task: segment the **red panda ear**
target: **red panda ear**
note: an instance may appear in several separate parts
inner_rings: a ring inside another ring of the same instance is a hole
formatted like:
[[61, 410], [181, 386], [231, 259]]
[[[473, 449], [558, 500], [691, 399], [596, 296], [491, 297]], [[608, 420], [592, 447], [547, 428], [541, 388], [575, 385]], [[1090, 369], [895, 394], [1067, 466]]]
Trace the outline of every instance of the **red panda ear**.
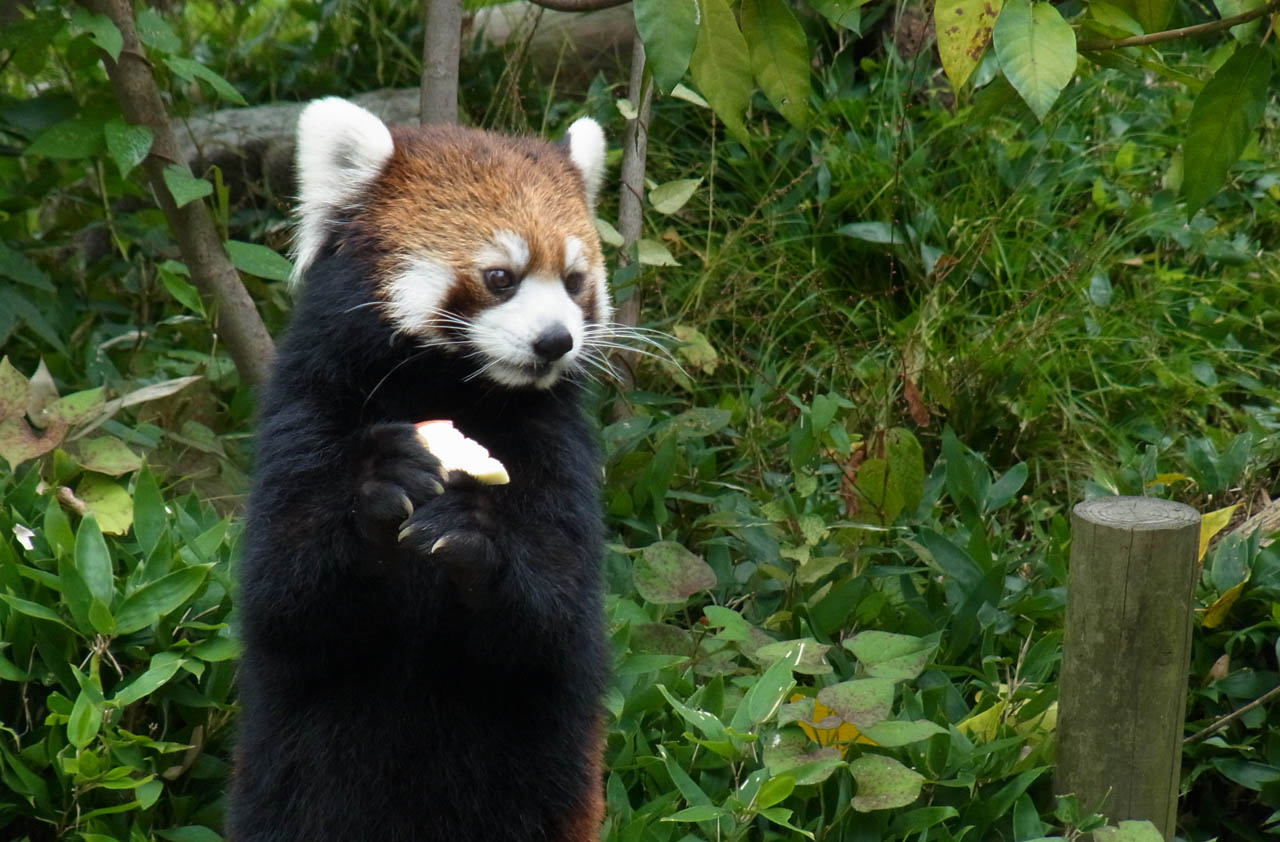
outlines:
[[322, 248], [328, 221], [336, 210], [348, 204], [363, 191], [378, 174], [394, 149], [390, 132], [380, 119], [368, 111], [341, 98], [332, 97], [313, 101], [302, 111], [297, 127], [296, 166], [298, 189], [297, 227], [294, 244], [294, 282], [299, 279]]
[[568, 129], [565, 138], [571, 160], [581, 174], [585, 185], [588, 208], [593, 210], [603, 178], [606, 147], [603, 131], [598, 123], [592, 119], [583, 117], [577, 120]]

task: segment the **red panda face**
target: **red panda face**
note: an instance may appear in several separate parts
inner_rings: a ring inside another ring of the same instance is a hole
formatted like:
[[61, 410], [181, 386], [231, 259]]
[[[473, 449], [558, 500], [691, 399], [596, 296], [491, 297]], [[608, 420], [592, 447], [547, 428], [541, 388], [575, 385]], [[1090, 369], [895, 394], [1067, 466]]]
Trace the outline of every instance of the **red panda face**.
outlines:
[[475, 360], [475, 375], [505, 386], [549, 388], [566, 372], [579, 367], [593, 332], [603, 329], [611, 317], [605, 270], [591, 207], [603, 171], [604, 139], [595, 122], [581, 119], [570, 128], [566, 150], [537, 140], [506, 137], [453, 127], [387, 130], [376, 117], [342, 100], [320, 100], [307, 108], [299, 124], [300, 221], [294, 272], [302, 274], [336, 226], [344, 226], [338, 237], [375, 255], [374, 293], [383, 317], [395, 331]]

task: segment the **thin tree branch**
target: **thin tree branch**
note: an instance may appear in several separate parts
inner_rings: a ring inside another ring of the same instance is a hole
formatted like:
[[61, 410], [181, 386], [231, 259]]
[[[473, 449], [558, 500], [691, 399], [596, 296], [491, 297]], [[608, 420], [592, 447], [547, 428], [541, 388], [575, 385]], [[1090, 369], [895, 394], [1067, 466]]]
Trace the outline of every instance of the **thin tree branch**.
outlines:
[[130, 0], [81, 0], [83, 5], [110, 18], [123, 36], [123, 47], [116, 61], [104, 52], [102, 59], [124, 116], [130, 124], [146, 127], [153, 137], [152, 147], [142, 166], [194, 282], [216, 314], [215, 328], [228, 350], [242, 379], [252, 385], [266, 381], [275, 346], [235, 267], [231, 263], [207, 205], [200, 199], [178, 208], [162, 176], [167, 166], [186, 167], [170, 125], [169, 119], [135, 27]]
[[1197, 742], [1210, 736], [1250, 711], [1262, 705], [1280, 695], [1280, 686], [1277, 686], [1260, 697], [1236, 710], [1218, 719], [1202, 730], [1184, 739], [1184, 745]]
[[462, 18], [462, 0], [425, 0], [424, 13], [425, 27], [420, 99], [420, 122], [424, 124], [457, 123], [459, 66]]
[[[626, 266], [630, 261], [631, 250], [641, 237], [643, 219], [642, 210], [643, 190], [646, 162], [648, 130], [653, 90], [652, 80], [645, 82], [645, 53], [641, 37], [635, 35], [633, 46], [628, 95], [637, 116], [628, 120], [624, 136], [619, 206], [618, 229], [624, 239], [620, 265]], [[619, 306], [616, 322], [630, 326], [637, 325], [641, 304], [641, 288], [633, 283], [631, 296]], [[620, 388], [625, 392], [634, 385], [633, 367], [639, 355], [624, 350], [614, 356], [621, 364]], [[625, 406], [619, 403], [618, 412], [625, 412]]]
[[1198, 36], [1224, 30], [1256, 19], [1280, 10], [1280, 0], [1272, 0], [1272, 2], [1251, 11], [1223, 19], [1181, 28], [1119, 39], [1105, 39], [1080, 41], [1077, 45], [1078, 52], [1089, 52], [1116, 49], [1133, 46], [1140, 46]]
[[530, 0], [528, 1], [548, 9], [565, 12], [582, 12], [595, 11], [623, 5], [632, 0]]

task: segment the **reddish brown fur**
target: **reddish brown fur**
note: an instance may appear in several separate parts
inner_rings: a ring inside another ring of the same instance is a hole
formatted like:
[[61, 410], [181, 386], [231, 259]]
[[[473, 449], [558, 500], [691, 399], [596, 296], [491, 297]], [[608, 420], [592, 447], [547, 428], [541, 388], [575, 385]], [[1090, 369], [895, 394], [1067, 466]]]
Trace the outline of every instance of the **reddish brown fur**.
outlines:
[[[565, 151], [537, 139], [506, 137], [458, 127], [393, 128], [395, 150], [363, 203], [358, 222], [363, 240], [385, 255], [378, 268], [384, 273], [396, 272], [400, 255], [415, 254], [438, 259], [453, 267], [460, 281], [452, 291], [446, 308], [466, 317], [497, 301], [478, 275], [476, 253], [491, 244], [495, 231], [506, 229], [521, 235], [530, 248], [529, 272], [563, 275], [565, 236], [576, 236], [586, 245], [585, 256], [594, 272], [603, 269], [603, 257], [586, 200], [581, 176]], [[578, 299], [589, 319], [598, 317], [595, 289], [587, 283]]]
[[591, 731], [585, 746], [590, 777], [595, 783], [588, 793], [586, 798], [579, 806], [578, 810], [568, 816], [563, 834], [555, 842], [598, 842], [600, 827], [604, 819], [605, 807], [603, 792], [603, 756], [605, 748], [604, 725], [601, 719]]

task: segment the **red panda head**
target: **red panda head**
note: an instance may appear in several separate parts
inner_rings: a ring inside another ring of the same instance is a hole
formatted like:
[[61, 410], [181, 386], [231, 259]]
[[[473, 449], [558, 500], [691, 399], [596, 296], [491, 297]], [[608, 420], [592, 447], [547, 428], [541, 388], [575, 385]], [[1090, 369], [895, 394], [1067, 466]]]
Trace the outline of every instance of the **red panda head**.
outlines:
[[477, 375], [506, 386], [550, 387], [567, 371], [579, 366], [593, 331], [603, 330], [611, 315], [603, 257], [593, 222], [593, 203], [602, 179], [605, 145], [600, 127], [587, 117], [570, 126], [562, 148], [531, 138], [516, 138], [449, 126], [388, 129], [376, 116], [344, 100], [333, 98], [315, 101], [303, 111], [298, 127], [299, 221], [295, 245], [295, 279], [301, 277], [331, 239], [368, 250], [375, 262], [374, 292], [382, 317], [399, 333], [475, 358]]

